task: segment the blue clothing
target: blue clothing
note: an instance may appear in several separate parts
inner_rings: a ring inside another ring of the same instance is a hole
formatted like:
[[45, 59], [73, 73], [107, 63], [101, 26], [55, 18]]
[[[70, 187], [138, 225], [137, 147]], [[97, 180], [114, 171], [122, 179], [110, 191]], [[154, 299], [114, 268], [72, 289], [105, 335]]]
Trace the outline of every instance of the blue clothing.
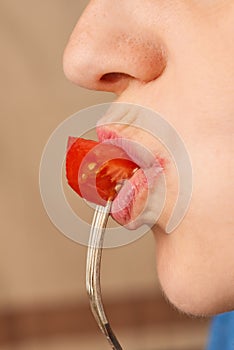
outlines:
[[213, 318], [211, 325], [211, 332], [207, 350], [234, 350], [234, 312], [230, 312], [222, 314], [221, 314]]

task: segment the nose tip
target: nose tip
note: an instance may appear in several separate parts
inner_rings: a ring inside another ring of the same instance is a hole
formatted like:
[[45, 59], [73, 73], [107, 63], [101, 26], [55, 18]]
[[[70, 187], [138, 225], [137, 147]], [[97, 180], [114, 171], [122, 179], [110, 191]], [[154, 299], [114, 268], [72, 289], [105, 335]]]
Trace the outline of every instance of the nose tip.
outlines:
[[117, 19], [114, 11], [109, 8], [108, 17], [102, 7], [93, 7], [97, 2], [90, 3], [94, 5], [89, 5], [78, 22], [70, 38], [64, 53], [63, 62], [64, 72], [68, 79], [79, 86], [94, 90], [100, 90], [113, 92], [118, 94], [125, 89], [133, 79], [146, 83], [155, 79], [162, 73], [166, 65], [166, 60], [162, 46], [157, 37], [152, 38], [147, 31], [139, 30], [139, 24], [129, 26], [126, 24], [129, 14], [125, 14], [127, 19], [121, 20]]
[[[75, 33], [71, 38], [64, 52], [63, 59], [63, 69], [67, 78], [74, 83], [82, 87], [93, 90], [111, 91], [116, 92], [125, 88], [133, 77], [124, 71], [124, 69], [116, 64], [112, 64], [110, 58], [105, 55], [104, 50], [105, 43], [100, 38], [100, 44], [90, 36], [89, 38], [87, 33]], [[106, 48], [106, 49], [108, 53], [108, 48]], [[120, 72], [122, 68], [123, 72]]]
[[76, 27], [70, 38], [67, 46], [64, 52], [63, 59], [63, 66], [64, 72], [67, 78], [74, 83], [82, 87], [91, 89], [95, 89], [97, 84], [102, 76], [102, 72], [101, 67], [97, 68], [98, 54], [99, 56], [98, 50], [91, 36], [88, 35], [88, 32], [82, 32]]

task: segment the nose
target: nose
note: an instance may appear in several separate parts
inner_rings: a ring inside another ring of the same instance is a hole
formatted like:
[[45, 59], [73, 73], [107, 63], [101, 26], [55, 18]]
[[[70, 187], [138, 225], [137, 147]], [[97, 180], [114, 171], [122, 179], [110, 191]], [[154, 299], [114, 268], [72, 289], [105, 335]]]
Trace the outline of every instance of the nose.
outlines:
[[69, 80], [83, 87], [94, 90], [100, 90], [121, 93], [129, 85], [132, 80], [137, 80], [143, 83], [147, 83], [159, 77], [163, 71], [166, 65], [166, 56], [163, 44], [159, 37], [151, 32], [144, 21], [137, 21], [123, 1], [115, 0], [93, 0], [87, 7], [77, 24], [72, 33], [64, 53], [63, 65], [65, 74]]

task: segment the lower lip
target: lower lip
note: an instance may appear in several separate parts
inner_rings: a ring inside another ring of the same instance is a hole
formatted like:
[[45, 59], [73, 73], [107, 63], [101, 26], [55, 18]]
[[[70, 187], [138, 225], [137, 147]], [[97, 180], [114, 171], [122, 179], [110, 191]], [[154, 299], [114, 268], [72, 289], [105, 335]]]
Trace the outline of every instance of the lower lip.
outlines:
[[132, 223], [140, 217], [143, 211], [146, 206], [149, 192], [149, 190], [155, 186], [155, 181], [161, 171], [161, 169], [156, 166], [146, 170], [140, 169], [133, 175], [131, 179], [127, 180], [120, 191], [118, 195], [113, 202], [112, 207], [112, 211], [111, 215], [119, 224], [123, 225], [127, 225], [131, 223], [132, 228], [136, 228]]

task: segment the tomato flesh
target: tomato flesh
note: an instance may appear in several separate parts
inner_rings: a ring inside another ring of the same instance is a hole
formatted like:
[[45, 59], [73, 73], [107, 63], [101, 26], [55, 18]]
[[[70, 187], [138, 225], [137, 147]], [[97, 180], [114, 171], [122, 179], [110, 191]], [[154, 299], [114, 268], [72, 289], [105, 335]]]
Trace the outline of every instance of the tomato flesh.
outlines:
[[106, 201], [114, 199], [118, 192], [118, 185], [124, 180], [130, 178], [139, 167], [128, 156], [123, 149], [120, 148], [111, 144], [97, 142], [92, 140], [88, 140], [81, 138], [70, 137], [68, 141], [68, 146], [66, 158], [66, 176], [69, 184], [76, 193], [87, 200], [96, 204], [105, 205]]

